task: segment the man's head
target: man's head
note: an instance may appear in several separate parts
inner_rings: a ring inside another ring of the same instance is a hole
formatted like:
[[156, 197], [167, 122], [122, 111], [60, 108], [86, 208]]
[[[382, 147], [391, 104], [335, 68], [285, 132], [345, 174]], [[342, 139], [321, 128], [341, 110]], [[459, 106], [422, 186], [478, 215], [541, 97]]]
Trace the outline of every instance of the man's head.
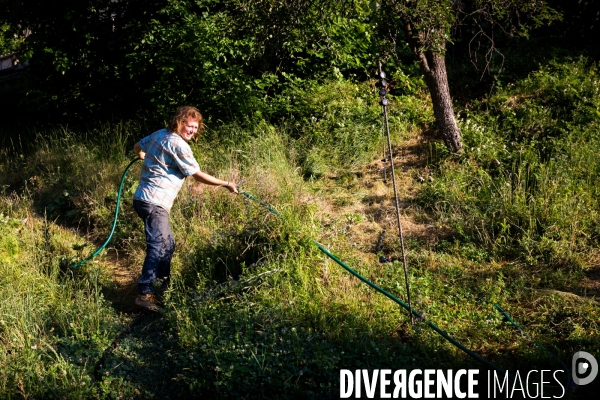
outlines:
[[188, 141], [192, 139], [197, 133], [203, 129], [203, 119], [201, 113], [194, 107], [188, 106], [184, 106], [179, 108], [173, 117], [167, 128], [172, 132], [179, 134], [184, 140]]

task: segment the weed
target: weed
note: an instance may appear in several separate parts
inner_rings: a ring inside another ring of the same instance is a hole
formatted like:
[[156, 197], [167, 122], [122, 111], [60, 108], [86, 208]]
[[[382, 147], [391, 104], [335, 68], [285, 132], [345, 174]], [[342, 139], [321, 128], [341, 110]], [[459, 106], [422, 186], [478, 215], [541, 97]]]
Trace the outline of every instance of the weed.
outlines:
[[[171, 287], [163, 296], [163, 313], [142, 318], [130, 327], [131, 315], [118, 315], [102, 294], [108, 280], [102, 257], [75, 271], [65, 268], [94, 249], [93, 239], [105, 238], [112, 219], [118, 179], [128, 161], [130, 144], [145, 135], [136, 124], [105, 125], [86, 135], [65, 129], [41, 134], [37, 150], [10, 163], [1, 162], [0, 241], [0, 397], [151, 398], [175, 397], [322, 398], [338, 394], [339, 369], [474, 368], [473, 362], [428, 327], [428, 320], [503, 368], [557, 369], [556, 360], [522, 337], [491, 305], [500, 303], [530, 336], [566, 361], [577, 350], [597, 351], [598, 310], [595, 301], [579, 289], [592, 267], [598, 242], [597, 119], [592, 118], [597, 102], [596, 68], [581, 61], [547, 67], [466, 110], [461, 124], [467, 154], [452, 158], [436, 141], [426, 150], [427, 170], [401, 170], [403, 212], [422, 226], [425, 235], [407, 234], [408, 277], [414, 306], [425, 318], [412, 327], [404, 310], [359, 282], [318, 251], [312, 240], [321, 242], [353, 268], [399, 298], [406, 297], [403, 266], [394, 255], [390, 262], [379, 263], [379, 255], [400, 254], [400, 240], [392, 235], [390, 190], [377, 179], [369, 162], [380, 157], [381, 124], [377, 99], [368, 83], [357, 84], [341, 80], [292, 88], [273, 101], [271, 114], [249, 123], [212, 124], [192, 147], [203, 171], [240, 184], [240, 188], [272, 206], [278, 215], [243, 196], [234, 196], [221, 189], [188, 182], [182, 189], [170, 216], [177, 242]], [[141, 265], [145, 246], [142, 227], [130, 204], [138, 173], [134, 167], [126, 181], [123, 208], [113, 245], [133, 267]], [[390, 115], [394, 143], [398, 144], [429, 127], [434, 118], [423, 94], [418, 91], [396, 99]], [[419, 175], [432, 177], [417, 184]], [[105, 352], [118, 336], [118, 345]]]

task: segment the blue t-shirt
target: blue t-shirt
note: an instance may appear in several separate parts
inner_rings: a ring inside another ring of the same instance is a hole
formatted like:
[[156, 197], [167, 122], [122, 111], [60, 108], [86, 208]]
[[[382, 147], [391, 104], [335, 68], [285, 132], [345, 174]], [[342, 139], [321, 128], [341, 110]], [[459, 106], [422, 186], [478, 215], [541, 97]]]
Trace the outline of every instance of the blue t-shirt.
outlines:
[[166, 129], [161, 129], [144, 138], [139, 142], [141, 149], [145, 152], [145, 156], [142, 167], [139, 184], [133, 198], [139, 200], [158, 205], [169, 211], [186, 177], [192, 175], [200, 170], [199, 166], [193, 155], [191, 148], [181, 136]]

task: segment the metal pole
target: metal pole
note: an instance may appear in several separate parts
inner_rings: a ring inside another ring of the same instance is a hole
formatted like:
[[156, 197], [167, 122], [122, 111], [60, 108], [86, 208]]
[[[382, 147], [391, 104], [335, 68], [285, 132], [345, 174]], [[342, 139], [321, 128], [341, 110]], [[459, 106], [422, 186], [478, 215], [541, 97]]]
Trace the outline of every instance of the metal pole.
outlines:
[[381, 85], [380, 94], [381, 98], [380, 103], [382, 106], [382, 112], [384, 119], [384, 128], [387, 135], [388, 150], [388, 154], [390, 162], [396, 209], [397, 221], [401, 243], [402, 255], [408, 306], [412, 324], [416, 323], [412, 312], [407, 263], [406, 260], [406, 255], [402, 227], [401, 222], [398, 196], [393, 158], [393, 154], [389, 129], [389, 124], [387, 112], [387, 108], [389, 101], [385, 96], [387, 93], [387, 83], [385, 80], [386, 75], [383, 71], [381, 61], [379, 61], [379, 75], [381, 79]]
[[[385, 185], [387, 182], [387, 166], [386, 161], [387, 163], [386, 152], [385, 139], [386, 133], [385, 124], [383, 124], [382, 127], [382, 158], [381, 160], [383, 164], [383, 181]], [[383, 112], [382, 111], [382, 116], [384, 116]]]

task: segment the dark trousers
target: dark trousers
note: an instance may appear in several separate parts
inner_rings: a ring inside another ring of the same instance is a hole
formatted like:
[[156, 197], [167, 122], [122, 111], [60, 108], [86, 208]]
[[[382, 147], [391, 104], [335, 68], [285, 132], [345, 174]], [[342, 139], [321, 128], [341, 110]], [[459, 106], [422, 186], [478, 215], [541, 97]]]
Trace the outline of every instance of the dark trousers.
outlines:
[[175, 242], [173, 234], [169, 224], [169, 215], [168, 211], [157, 205], [138, 200], [133, 200], [133, 205], [136, 212], [144, 222], [145, 227], [146, 245], [146, 255], [142, 269], [142, 273], [138, 280], [138, 289], [140, 294], [147, 294], [154, 293], [154, 283], [156, 279], [167, 280], [170, 276], [170, 267], [171, 261], [175, 248]]

